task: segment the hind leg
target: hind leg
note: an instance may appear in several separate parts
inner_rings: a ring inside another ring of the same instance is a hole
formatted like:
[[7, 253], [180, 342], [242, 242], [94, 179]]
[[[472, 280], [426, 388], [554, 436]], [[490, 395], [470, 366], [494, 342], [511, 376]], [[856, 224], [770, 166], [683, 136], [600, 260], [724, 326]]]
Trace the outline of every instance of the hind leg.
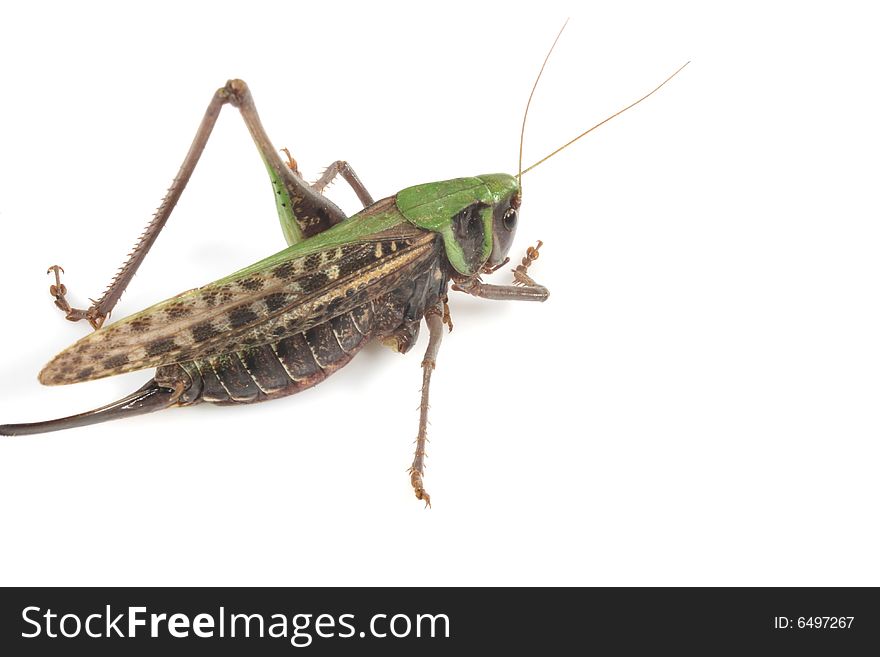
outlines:
[[49, 288], [56, 304], [70, 321], [88, 320], [95, 329], [99, 328], [113, 309], [166, 223], [188, 182], [199, 160], [223, 106], [229, 104], [238, 108], [270, 175], [275, 195], [283, 231], [288, 242], [292, 244], [323, 231], [346, 218], [344, 212], [299, 177], [282, 161], [263, 128], [252, 97], [246, 84], [240, 80], [229, 80], [226, 85], [216, 91], [205, 113], [192, 143], [178, 172], [155, 214], [128, 257], [102, 296], [86, 309], [73, 308], [66, 299], [67, 290], [60, 280], [61, 268], [56, 265], [49, 268], [56, 274], [56, 283]]

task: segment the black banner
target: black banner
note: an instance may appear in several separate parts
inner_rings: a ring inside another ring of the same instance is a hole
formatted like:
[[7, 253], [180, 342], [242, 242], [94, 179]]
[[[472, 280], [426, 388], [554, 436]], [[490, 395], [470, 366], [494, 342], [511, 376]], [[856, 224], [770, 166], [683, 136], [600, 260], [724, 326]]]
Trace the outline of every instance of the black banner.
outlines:
[[304, 589], [206, 588], [3, 589], [0, 610], [0, 650], [7, 655], [66, 655], [73, 649], [92, 655], [149, 654], [175, 655], [210, 654], [362, 654], [365, 650], [390, 655], [446, 655], [463, 648], [527, 654], [569, 654], [601, 648], [623, 654], [647, 647], [711, 654], [737, 647], [751, 654], [861, 654], [880, 645], [880, 602], [876, 589], [806, 588], [782, 589], [737, 588], [613, 589], [559, 589], [537, 588], [481, 589], [381, 589], [369, 588]]

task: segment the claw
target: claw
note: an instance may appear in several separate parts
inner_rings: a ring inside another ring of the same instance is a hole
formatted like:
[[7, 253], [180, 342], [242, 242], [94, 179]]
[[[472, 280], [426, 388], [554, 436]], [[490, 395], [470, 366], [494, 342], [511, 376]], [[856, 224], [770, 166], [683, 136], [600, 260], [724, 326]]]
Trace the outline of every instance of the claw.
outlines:
[[411, 482], [416, 498], [425, 502], [425, 508], [431, 508], [430, 496], [424, 488], [422, 481], [421, 473], [416, 469], [411, 467], [409, 470], [411, 477]]
[[427, 492], [422, 489], [416, 490], [416, 495], [417, 499], [424, 500], [425, 502], [425, 508], [432, 508], [431, 506], [430, 497]]
[[64, 272], [63, 268], [57, 265], [52, 265], [47, 270], [47, 275], [54, 272], [55, 278], [55, 284], [50, 285], [50, 293], [55, 299], [55, 303], [60, 309], [66, 313], [68, 313], [72, 310], [65, 298], [67, 291], [66, 287], [61, 283], [60, 274]]
[[296, 160], [292, 156], [287, 148], [283, 148], [279, 150], [286, 155], [287, 161], [286, 163], [293, 173], [299, 173], [298, 168], [298, 164]]
[[64, 269], [57, 265], [51, 265], [45, 273], [49, 274], [54, 272], [55, 278], [55, 284], [50, 285], [50, 294], [54, 297], [56, 306], [65, 313], [65, 318], [70, 321], [78, 321], [83, 319], [87, 319], [91, 326], [96, 330], [102, 326], [107, 316], [98, 312], [96, 302], [92, 300], [92, 305], [86, 310], [77, 309], [72, 307], [66, 299], [67, 289], [65, 285], [61, 283], [60, 274], [64, 273]]
[[53, 265], [47, 269], [47, 275], [54, 272], [56, 284], [50, 286], [50, 294], [57, 298], [66, 294], [66, 287], [60, 282], [60, 273], [64, 273], [63, 268], [57, 265]]

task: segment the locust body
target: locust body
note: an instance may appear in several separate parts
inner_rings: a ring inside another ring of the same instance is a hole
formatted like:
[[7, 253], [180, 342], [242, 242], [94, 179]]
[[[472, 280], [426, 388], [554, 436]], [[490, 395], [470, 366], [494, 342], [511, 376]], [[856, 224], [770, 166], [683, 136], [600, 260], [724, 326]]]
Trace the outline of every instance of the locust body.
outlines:
[[[514, 234], [520, 198], [519, 179], [503, 173], [419, 185], [375, 202], [347, 163], [335, 162], [313, 186], [303, 180], [292, 157], [283, 163], [263, 130], [246, 83], [233, 79], [216, 92], [175, 181], [131, 255], [102, 297], [86, 310], [70, 306], [56, 265], [56, 283], [49, 289], [68, 320], [87, 320], [97, 329], [56, 356], [38, 375], [45, 385], [71, 384], [156, 366], [155, 376], [140, 389], [115, 403], [78, 415], [44, 422], [0, 426], [0, 435], [19, 435], [49, 432], [196, 403], [234, 404], [251, 403], [289, 395], [314, 386], [347, 363], [370, 339], [380, 339], [404, 354], [414, 343], [423, 319], [431, 336], [423, 364], [422, 414], [411, 476], [417, 498], [430, 502], [422, 484], [427, 422], [428, 389], [448, 310], [445, 303], [450, 280], [465, 291], [484, 297], [546, 299], [548, 290], [531, 282], [521, 265], [521, 287], [483, 285], [479, 277], [503, 264]], [[105, 321], [169, 217], [198, 160], [219, 113], [225, 103], [238, 107], [269, 173], [284, 234], [289, 244], [286, 249], [227, 277], [172, 298], [104, 327]], [[320, 192], [337, 173], [349, 181], [365, 208], [349, 218]]]
[[[0, 435], [24, 435], [66, 429], [168, 408], [202, 403], [227, 404], [252, 403], [289, 395], [313, 386], [345, 365], [370, 340], [378, 339], [404, 354], [413, 346], [423, 320], [430, 331], [424, 359], [419, 427], [410, 481], [418, 500], [431, 501], [423, 485], [429, 387], [445, 324], [451, 325], [447, 303], [448, 287], [486, 299], [545, 301], [549, 290], [531, 280], [527, 270], [539, 252], [530, 246], [510, 285], [488, 285], [481, 280], [504, 265], [515, 234], [521, 198], [521, 174], [492, 174], [417, 185], [375, 202], [347, 162], [335, 161], [315, 184], [305, 182], [289, 152], [284, 162], [264, 131], [246, 83], [232, 79], [215, 93], [177, 176], [149, 226], [102, 297], [85, 310], [71, 307], [57, 265], [51, 293], [69, 321], [88, 320], [96, 330], [50, 360], [38, 377], [46, 385], [69, 384], [154, 367], [155, 375], [140, 389], [118, 401], [86, 413], [50, 421], [0, 426]], [[228, 103], [238, 108], [268, 171], [287, 248], [225, 278], [184, 293], [108, 325], [103, 324], [160, 233], [195, 168], [222, 107]], [[365, 209], [348, 217], [321, 192], [337, 174], [352, 186]]]
[[[422, 220], [424, 201], [436, 184], [411, 188], [377, 202], [342, 223], [228, 277], [160, 303], [92, 333], [58, 355], [40, 372], [40, 381], [47, 385], [74, 383], [157, 366], [154, 383], [179, 405], [199, 403], [249, 403], [288, 395], [313, 386], [347, 363], [368, 340], [379, 337], [405, 354], [415, 341], [422, 318], [445, 299], [448, 281], [469, 279], [450, 264], [449, 251], [462, 269], [493, 261], [481, 253], [491, 250], [491, 242], [482, 238], [485, 229], [492, 231], [496, 220], [490, 215], [488, 226], [476, 208], [492, 207], [480, 198], [492, 201], [498, 208], [500, 230], [512, 233], [515, 226], [503, 219], [515, 198], [517, 186], [514, 178], [503, 174], [440, 183], [440, 189], [455, 188], [465, 207], [451, 219], [449, 235], [418, 227], [406, 215]], [[440, 192], [439, 202], [448, 202], [449, 193]]]

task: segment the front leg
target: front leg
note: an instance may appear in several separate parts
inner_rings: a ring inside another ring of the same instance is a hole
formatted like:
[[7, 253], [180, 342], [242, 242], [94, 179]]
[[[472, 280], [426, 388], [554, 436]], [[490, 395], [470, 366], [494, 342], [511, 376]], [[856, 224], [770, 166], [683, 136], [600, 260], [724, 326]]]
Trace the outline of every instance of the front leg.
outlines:
[[541, 302], [546, 301], [549, 296], [549, 290], [545, 287], [537, 284], [520, 286], [514, 285], [501, 285], [485, 284], [477, 278], [471, 278], [452, 286], [453, 290], [462, 291], [477, 297], [493, 300], [514, 300], [537, 301]]
[[[478, 297], [493, 300], [507, 300], [546, 301], [549, 296], [549, 290], [545, 287], [538, 284], [528, 276], [528, 268], [538, 257], [542, 242], [538, 241], [536, 247], [529, 247], [526, 254], [521, 263], [513, 270], [514, 276], [514, 285], [497, 285], [484, 283], [476, 276], [458, 281], [452, 286], [454, 290], [462, 291]], [[491, 269], [487, 273], [495, 270]]]

